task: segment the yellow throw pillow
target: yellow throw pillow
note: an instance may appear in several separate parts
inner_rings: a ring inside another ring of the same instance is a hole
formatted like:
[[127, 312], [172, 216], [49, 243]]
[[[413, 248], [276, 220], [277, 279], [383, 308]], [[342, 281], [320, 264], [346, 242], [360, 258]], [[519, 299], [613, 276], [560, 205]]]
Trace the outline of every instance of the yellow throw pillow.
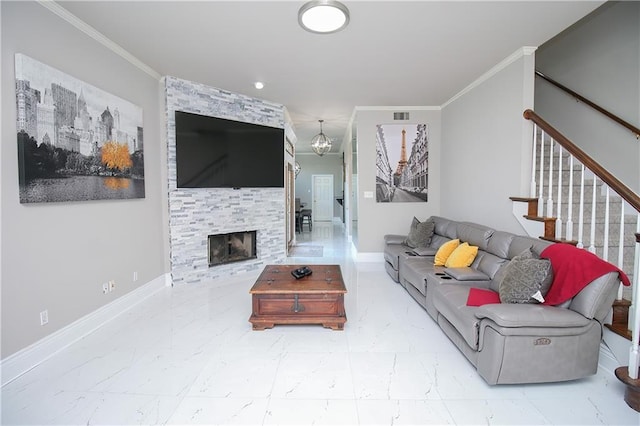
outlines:
[[444, 266], [448, 258], [459, 245], [461, 240], [455, 239], [447, 242], [440, 246], [440, 247], [436, 253], [435, 257], [434, 266]]
[[471, 246], [466, 242], [459, 245], [450, 255], [445, 262], [445, 266], [452, 268], [466, 267], [470, 266], [473, 262], [478, 252], [478, 246]]

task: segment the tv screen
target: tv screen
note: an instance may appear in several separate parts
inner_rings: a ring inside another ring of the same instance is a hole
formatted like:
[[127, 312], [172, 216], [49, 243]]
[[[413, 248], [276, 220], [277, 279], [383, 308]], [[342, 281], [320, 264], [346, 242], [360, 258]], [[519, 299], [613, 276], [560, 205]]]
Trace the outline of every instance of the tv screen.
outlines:
[[189, 113], [180, 111], [175, 111], [177, 188], [217, 188], [284, 187], [284, 129]]

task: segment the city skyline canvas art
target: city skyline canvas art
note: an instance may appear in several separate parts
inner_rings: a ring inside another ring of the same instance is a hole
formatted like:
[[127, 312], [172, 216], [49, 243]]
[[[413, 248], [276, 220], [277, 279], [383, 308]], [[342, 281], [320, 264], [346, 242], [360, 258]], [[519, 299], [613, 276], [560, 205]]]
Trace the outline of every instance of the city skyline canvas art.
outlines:
[[428, 202], [428, 131], [427, 124], [382, 124], [377, 126], [376, 133], [376, 201], [384, 203], [393, 202]]
[[143, 109], [132, 103], [22, 54], [15, 55], [16, 96], [16, 122], [19, 169], [20, 203], [54, 202], [144, 198]]

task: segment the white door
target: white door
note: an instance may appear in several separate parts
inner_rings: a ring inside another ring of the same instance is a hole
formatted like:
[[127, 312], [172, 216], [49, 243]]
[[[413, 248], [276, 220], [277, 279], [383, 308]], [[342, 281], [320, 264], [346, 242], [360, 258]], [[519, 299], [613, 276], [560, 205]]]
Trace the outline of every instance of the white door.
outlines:
[[312, 175], [312, 217], [313, 221], [332, 221], [333, 217], [334, 202], [333, 183], [333, 175]]

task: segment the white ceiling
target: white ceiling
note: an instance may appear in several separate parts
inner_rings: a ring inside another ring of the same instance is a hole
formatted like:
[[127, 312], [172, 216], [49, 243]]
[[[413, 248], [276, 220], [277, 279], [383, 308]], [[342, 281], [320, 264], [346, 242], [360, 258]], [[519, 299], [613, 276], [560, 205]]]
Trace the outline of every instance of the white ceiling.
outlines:
[[[309, 152], [308, 143], [319, 130], [318, 119], [324, 119], [324, 132], [335, 141], [333, 152], [337, 152], [355, 106], [440, 106], [498, 63], [523, 46], [538, 46], [601, 5], [602, 1], [344, 1], [351, 14], [351, 20], [346, 30], [328, 35], [311, 34], [298, 27], [297, 11], [306, 1], [237, 1], [57, 1], [59, 5], [124, 49], [161, 75], [169, 75], [282, 104], [288, 109], [298, 137], [297, 152]], [[265, 89], [256, 90], [252, 83], [258, 80], [265, 82]]]

